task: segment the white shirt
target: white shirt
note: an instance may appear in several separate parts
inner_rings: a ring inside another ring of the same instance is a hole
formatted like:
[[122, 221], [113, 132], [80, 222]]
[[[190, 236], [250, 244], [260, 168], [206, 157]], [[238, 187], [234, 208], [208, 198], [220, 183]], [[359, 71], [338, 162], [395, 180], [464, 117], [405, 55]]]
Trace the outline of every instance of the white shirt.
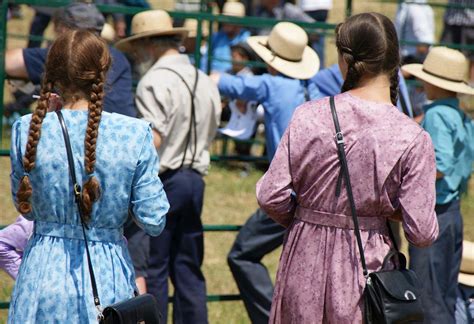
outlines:
[[333, 8], [333, 4], [332, 0], [299, 0], [299, 5], [303, 11], [325, 10], [329, 10]]

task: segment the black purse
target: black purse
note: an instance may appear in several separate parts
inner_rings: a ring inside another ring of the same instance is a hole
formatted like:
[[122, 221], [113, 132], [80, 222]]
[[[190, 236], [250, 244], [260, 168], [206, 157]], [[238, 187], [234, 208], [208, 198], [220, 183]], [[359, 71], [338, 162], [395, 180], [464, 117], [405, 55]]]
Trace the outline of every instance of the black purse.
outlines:
[[[366, 284], [363, 294], [364, 304], [364, 322], [368, 324], [393, 323], [422, 323], [424, 319], [424, 312], [421, 301], [421, 286], [415, 272], [406, 268], [406, 258], [398, 249], [391, 228], [387, 222], [389, 234], [394, 246], [384, 259], [381, 270], [369, 274], [367, 269], [358, 222], [344, 146], [344, 138], [340, 128], [334, 101], [334, 97], [330, 97], [330, 105], [337, 136], [335, 136], [341, 168], [341, 172], [344, 176], [354, 224], [354, 230], [356, 237]], [[395, 260], [396, 269], [389, 269], [389, 262]], [[336, 189], [336, 196], [340, 191], [340, 186], [342, 178], [338, 178], [338, 189]]]
[[99, 297], [94, 273], [87, 240], [86, 230], [88, 227], [84, 220], [81, 202], [81, 188], [76, 179], [74, 163], [70, 141], [66, 125], [63, 117], [61, 111], [56, 111], [62, 130], [66, 149], [70, 173], [73, 184], [75, 199], [78, 209], [81, 222], [87, 258], [88, 262], [88, 266], [93, 294], [94, 303], [98, 311], [98, 322], [102, 324], [133, 324], [139, 323], [154, 324], [159, 324], [161, 320], [157, 301], [153, 295], [149, 294], [139, 295], [135, 291], [135, 297], [109, 306], [102, 310]]

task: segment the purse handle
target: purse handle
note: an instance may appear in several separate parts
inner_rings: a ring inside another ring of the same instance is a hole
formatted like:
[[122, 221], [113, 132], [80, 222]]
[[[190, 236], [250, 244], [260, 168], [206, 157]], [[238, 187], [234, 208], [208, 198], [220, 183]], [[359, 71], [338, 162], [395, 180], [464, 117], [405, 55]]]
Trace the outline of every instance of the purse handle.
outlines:
[[81, 202], [81, 187], [77, 181], [73, 157], [68, 131], [61, 111], [57, 109], [56, 113], [58, 117], [60, 125], [61, 126], [65, 144], [70, 174], [73, 184], [73, 188], [75, 199], [79, 213], [80, 218], [81, 222], [83, 235], [88, 263], [88, 268], [90, 276], [91, 284], [93, 293], [94, 303], [98, 311], [98, 321], [103, 320], [103, 316], [94, 273], [90, 254], [88, 246], [88, 242], [86, 232], [88, 228], [87, 224], [85, 223], [83, 210]]

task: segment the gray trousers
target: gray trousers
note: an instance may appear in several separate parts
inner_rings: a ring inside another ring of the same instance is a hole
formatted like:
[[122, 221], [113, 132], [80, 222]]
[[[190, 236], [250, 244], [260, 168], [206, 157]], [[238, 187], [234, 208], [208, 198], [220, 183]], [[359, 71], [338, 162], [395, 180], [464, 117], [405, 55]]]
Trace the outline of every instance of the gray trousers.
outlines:
[[268, 323], [273, 293], [273, 285], [267, 269], [261, 262], [262, 258], [267, 254], [273, 251], [282, 244], [286, 229], [272, 220], [259, 208], [247, 221], [240, 231], [228, 256], [228, 263], [239, 289], [247, 311], [252, 323], [257, 324], [266, 324]]
[[430, 247], [422, 248], [418, 248], [410, 246], [409, 250], [410, 258], [410, 269], [414, 270], [422, 285], [423, 293], [423, 297], [422, 301], [425, 312], [425, 323], [442, 324], [448, 324], [455, 323], [455, 309], [457, 294], [457, 280], [460, 268], [462, 253], [463, 227], [459, 201], [454, 201], [444, 205], [437, 205], [436, 210], [439, 227], [439, 235], [436, 241]]

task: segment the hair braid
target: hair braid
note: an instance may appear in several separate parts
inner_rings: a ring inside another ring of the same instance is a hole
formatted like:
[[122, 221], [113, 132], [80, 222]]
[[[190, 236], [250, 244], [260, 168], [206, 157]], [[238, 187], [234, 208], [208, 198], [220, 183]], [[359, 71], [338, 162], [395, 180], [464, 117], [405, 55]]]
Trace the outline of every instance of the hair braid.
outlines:
[[47, 82], [43, 80], [43, 83], [37, 107], [33, 113], [31, 119], [28, 133], [28, 137], [25, 154], [23, 158], [23, 166], [25, 174], [20, 180], [19, 187], [17, 193], [17, 209], [22, 214], [27, 214], [31, 212], [32, 208], [29, 200], [32, 194], [32, 187], [29, 178], [29, 172], [35, 167], [35, 163], [37, 148], [41, 135], [41, 127], [47, 112], [49, 99], [53, 86], [52, 82]]
[[347, 62], [348, 66], [347, 74], [341, 89], [341, 92], [345, 92], [350, 90], [356, 87], [361, 77], [365, 71], [365, 66], [363, 62], [356, 61], [352, 55], [348, 53], [343, 53], [344, 60]]
[[397, 105], [398, 96], [399, 86], [399, 79], [398, 66], [397, 68], [393, 70], [390, 76], [390, 93], [391, 101], [393, 105]]
[[105, 72], [101, 72], [95, 83], [92, 84], [92, 92], [91, 90], [88, 118], [85, 139], [85, 153], [84, 162], [86, 173], [90, 176], [83, 185], [82, 196], [82, 201], [85, 220], [88, 221], [91, 215], [93, 203], [99, 199], [100, 195], [100, 184], [93, 174], [95, 168], [96, 158], [96, 146], [98, 135], [100, 120], [101, 120], [104, 92]]

